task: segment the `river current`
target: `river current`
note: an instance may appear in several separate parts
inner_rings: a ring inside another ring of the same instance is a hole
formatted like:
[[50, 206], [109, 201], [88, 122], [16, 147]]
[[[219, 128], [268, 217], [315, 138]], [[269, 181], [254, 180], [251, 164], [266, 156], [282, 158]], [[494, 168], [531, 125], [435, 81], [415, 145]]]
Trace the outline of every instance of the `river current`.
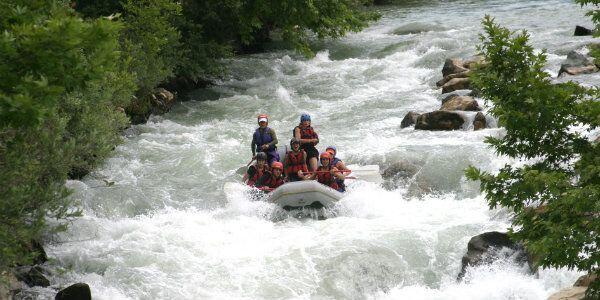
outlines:
[[[446, 132], [416, 131], [412, 128], [400, 129], [400, 123], [407, 111], [431, 111], [440, 107], [440, 89], [435, 87], [445, 58], [474, 55], [483, 16], [488, 13], [509, 29], [528, 29], [535, 49], [548, 49], [548, 71], [555, 76], [567, 53], [591, 41], [589, 37], [572, 37], [575, 25], [592, 26], [583, 9], [570, 1], [462, 1], [408, 1], [410, 4], [379, 7], [382, 19], [363, 31], [339, 40], [316, 43], [317, 55], [309, 60], [286, 49], [228, 59], [229, 74], [214, 86], [192, 93], [190, 101], [179, 103], [167, 115], [153, 116], [147, 124], [133, 126], [107, 162], [83, 180], [67, 182], [83, 209], [83, 216], [72, 223], [68, 231], [54, 238], [47, 248], [52, 285], [56, 287], [78, 282], [89, 283], [94, 299], [527, 299], [546, 299], [550, 294], [573, 283], [580, 274], [575, 271], [548, 269], [531, 276], [527, 269], [508, 260], [469, 269], [463, 281], [455, 281], [470, 237], [490, 230], [506, 231], [510, 216], [505, 210], [489, 210], [475, 182], [466, 181], [462, 170], [471, 164], [492, 172], [511, 160], [497, 156], [483, 141], [486, 136], [502, 134], [500, 128]], [[251, 200], [242, 185], [226, 191], [223, 184], [241, 180], [236, 171], [250, 160], [250, 142], [258, 113], [267, 113], [281, 143], [287, 143], [302, 112], [309, 112], [321, 140], [319, 150], [330, 144], [338, 147], [338, 157], [351, 164], [407, 165], [417, 171], [381, 185], [365, 182], [349, 182], [349, 191], [339, 203], [336, 217], [325, 220], [295, 219], [272, 220], [273, 205]], [[27, 291], [39, 299], [52, 298], [56, 292], [50, 288], [37, 288]]]

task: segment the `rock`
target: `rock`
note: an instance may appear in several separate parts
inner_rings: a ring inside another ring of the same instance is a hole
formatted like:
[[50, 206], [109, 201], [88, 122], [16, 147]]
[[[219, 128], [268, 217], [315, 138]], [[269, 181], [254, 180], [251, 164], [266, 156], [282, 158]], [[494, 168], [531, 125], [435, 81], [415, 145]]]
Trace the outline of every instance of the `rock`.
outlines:
[[465, 90], [457, 90], [444, 94], [440, 95], [438, 99], [442, 102], [442, 104], [449, 100], [451, 98], [457, 96], [472, 96], [473, 92], [474, 91], [467, 89], [463, 89]]
[[599, 71], [598, 67], [594, 65], [588, 65], [590, 66], [575, 67], [573, 66], [569, 67], [561, 66], [561, 68], [559, 71], [559, 76], [563, 75], [564, 74], [572, 75], [589, 74], [594, 73]]
[[90, 300], [92, 299], [89, 285], [85, 283], [76, 283], [58, 292], [55, 297], [55, 300]]
[[163, 88], [157, 88], [154, 94], [153, 95], [153, 101], [154, 99], [156, 105], [154, 111], [154, 113], [158, 113], [160, 114], [168, 112], [172, 106], [175, 102], [175, 95], [169, 91]]
[[481, 109], [479, 106], [477, 101], [473, 98], [469, 96], [456, 96], [452, 97], [442, 104], [440, 110], [447, 111], [457, 111], [455, 110], [464, 111], [480, 111]]
[[13, 299], [14, 295], [22, 288], [21, 284], [17, 278], [10, 272], [5, 272], [0, 274], [0, 299], [9, 299], [7, 300]]
[[476, 65], [483, 64], [485, 60], [484, 56], [482, 55], [478, 55], [469, 58], [463, 61], [463, 67], [464, 67], [470, 70], [471, 69], [473, 69]]
[[405, 128], [411, 126], [415, 124], [417, 119], [420, 115], [421, 114], [411, 111], [409, 111], [405, 116], [401, 122], [401, 128]]
[[49, 280], [43, 275], [41, 267], [37, 266], [32, 267], [28, 266], [24, 266], [22, 267], [16, 267], [13, 272], [17, 279], [25, 283], [31, 287], [37, 286], [46, 287], [50, 285]]
[[580, 300], [585, 298], [585, 292], [587, 288], [583, 287], [570, 287], [572, 288], [567, 288], [562, 290], [552, 295], [547, 299], [549, 300]]
[[442, 92], [443, 94], [458, 90], [466, 89], [470, 89], [470, 79], [468, 78], [454, 78], [446, 82], [442, 87]]
[[593, 282], [597, 280], [597, 275], [595, 274], [588, 274], [582, 276], [577, 280], [573, 286], [576, 287], [587, 287]]
[[439, 110], [431, 112], [422, 114], [418, 117], [415, 125], [415, 129], [422, 130], [455, 130], [460, 129], [464, 122], [463, 117], [459, 114], [455, 112], [441, 111]]
[[42, 264], [46, 262], [47, 260], [47, 256], [43, 247], [41, 243], [35, 240], [31, 240], [31, 242], [25, 245], [29, 253], [33, 254], [33, 259], [32, 264], [35, 265]]
[[480, 112], [478, 112], [475, 117], [473, 122], [473, 126], [475, 131], [478, 130], [483, 129], [487, 127], [487, 120], [484, 114]]
[[575, 27], [574, 36], [587, 36], [592, 35], [592, 30], [584, 27], [578, 25]]
[[464, 72], [469, 70], [463, 66], [463, 61], [457, 58], [449, 58], [451, 59], [446, 59], [446, 60], [442, 69], [442, 73], [443, 77], [445, 77], [451, 74], [454, 74]]
[[512, 254], [515, 254], [514, 259], [519, 262], [531, 264], [527, 254], [521, 245], [517, 244], [510, 240], [507, 234], [493, 231], [495, 232], [488, 232], [475, 236], [469, 241], [467, 253], [462, 257], [462, 267], [457, 279], [460, 281], [465, 274], [467, 266], [474, 266], [493, 262], [494, 260], [498, 259], [501, 254], [498, 250], [505, 248], [511, 249]]
[[436, 81], [436, 86], [440, 87], [452, 79], [457, 78], [468, 78], [469, 74], [470, 76], [471, 71], [468, 70], [463, 72], [447, 75], [449, 76], [446, 76], [441, 80], [437, 82]]

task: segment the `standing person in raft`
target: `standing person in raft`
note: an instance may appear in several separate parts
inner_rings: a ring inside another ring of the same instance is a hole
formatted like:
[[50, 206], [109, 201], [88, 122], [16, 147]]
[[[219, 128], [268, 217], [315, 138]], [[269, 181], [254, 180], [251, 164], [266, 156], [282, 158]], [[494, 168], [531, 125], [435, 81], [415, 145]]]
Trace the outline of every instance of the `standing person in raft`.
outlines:
[[311, 126], [311, 118], [309, 114], [305, 113], [301, 115], [299, 126], [295, 127], [293, 132], [295, 137], [300, 143], [300, 148], [304, 150], [307, 156], [308, 168], [310, 172], [314, 172], [318, 166], [318, 162], [319, 152], [315, 147], [319, 141], [318, 135]]
[[330, 187], [341, 192], [336, 180], [344, 180], [345, 176], [335, 167], [331, 165], [332, 157], [329, 152], [325, 152], [320, 155], [321, 165], [314, 174], [310, 176], [311, 180], [316, 178], [318, 182], [322, 184]]
[[263, 152], [259, 152], [256, 156], [256, 163], [248, 168], [247, 172], [244, 176], [243, 180], [249, 186], [255, 186], [255, 184], [264, 174], [268, 173], [268, 166], [266, 162], [268, 156]]
[[267, 160], [270, 166], [274, 161], [280, 161], [276, 146], [278, 142], [277, 137], [275, 132], [272, 128], [268, 127], [268, 116], [264, 114], [260, 114], [257, 118], [259, 127], [254, 131], [251, 147], [253, 158], [255, 157], [256, 153], [264, 152], [267, 156]]
[[280, 162], [273, 162], [271, 166], [271, 171], [264, 174], [258, 181], [255, 185], [258, 188], [265, 191], [270, 191], [284, 184], [283, 168], [283, 164]]
[[[337, 168], [337, 170], [344, 171], [350, 171], [346, 166], [344, 162], [338, 158], [336, 156], [337, 152], [337, 148], [334, 146], [329, 146], [326, 148], [326, 152], [330, 153], [330, 154], [332, 158], [331, 162], [331, 166]], [[338, 191], [343, 192], [345, 192], [345, 183], [343, 179], [336, 178], [336, 180], [338, 187]]]
[[285, 173], [289, 182], [298, 181], [304, 180], [303, 172], [309, 172], [306, 163], [306, 152], [300, 148], [300, 144], [299, 140], [294, 137], [290, 141], [290, 146], [291, 150], [286, 153], [285, 164]]

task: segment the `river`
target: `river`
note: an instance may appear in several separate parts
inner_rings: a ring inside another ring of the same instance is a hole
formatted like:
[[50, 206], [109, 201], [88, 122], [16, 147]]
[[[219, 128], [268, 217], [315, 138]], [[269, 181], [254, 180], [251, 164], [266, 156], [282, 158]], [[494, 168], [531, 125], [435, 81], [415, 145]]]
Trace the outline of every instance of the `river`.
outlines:
[[[567, 270], [541, 270], [535, 276], [508, 260], [470, 269], [462, 282], [455, 281], [470, 237], [487, 231], [506, 230], [510, 216], [505, 210], [489, 210], [475, 182], [466, 181], [462, 170], [471, 164], [492, 172], [511, 160], [497, 156], [483, 141], [486, 136], [501, 134], [502, 128], [445, 132], [416, 131], [412, 128], [399, 129], [401, 120], [408, 111], [432, 111], [440, 106], [440, 90], [435, 87], [445, 58], [473, 56], [484, 14], [490, 14], [509, 29], [528, 29], [534, 47], [548, 49], [548, 71], [555, 76], [567, 53], [590, 41], [590, 37], [572, 37], [575, 25], [592, 26], [583, 9], [571, 1], [488, 1], [464, 0], [456, 1], [423, 1], [378, 8], [383, 18], [365, 30], [342, 39], [316, 43], [317, 55], [309, 60], [286, 49], [228, 59], [229, 75], [212, 87], [192, 92], [191, 101], [179, 103], [166, 115], [152, 117], [149, 123], [133, 127], [108, 162], [81, 181], [68, 181], [75, 199], [81, 202], [84, 214], [47, 246], [52, 285], [56, 287], [84, 281], [90, 285], [94, 299], [506, 299], [545, 299], [552, 293], [573, 283], [580, 273]], [[302, 111], [310, 114], [321, 139], [320, 150], [330, 144], [338, 146], [338, 155], [348, 163], [388, 165], [400, 162], [417, 168], [415, 175], [386, 182], [385, 186], [364, 182], [350, 182], [348, 194], [340, 201], [336, 217], [322, 220], [288, 218], [272, 221], [273, 205], [247, 198], [242, 186], [225, 193], [224, 183], [240, 181], [237, 169], [249, 162], [251, 137], [258, 113], [267, 113], [282, 143], [287, 143]], [[56, 292], [50, 288], [36, 288], [26, 291], [39, 299], [52, 298]]]

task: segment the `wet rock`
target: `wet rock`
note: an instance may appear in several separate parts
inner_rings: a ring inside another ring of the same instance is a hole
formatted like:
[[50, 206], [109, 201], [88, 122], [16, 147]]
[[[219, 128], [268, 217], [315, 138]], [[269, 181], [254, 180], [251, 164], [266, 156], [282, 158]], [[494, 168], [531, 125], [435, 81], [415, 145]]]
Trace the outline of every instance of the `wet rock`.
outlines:
[[32, 265], [44, 264], [47, 260], [47, 256], [45, 251], [41, 243], [35, 240], [31, 240], [31, 242], [25, 245], [25, 246], [29, 253], [33, 255]]
[[463, 67], [467, 68], [468, 69], [472, 69], [476, 67], [476, 66], [484, 63], [485, 61], [485, 59], [483, 55], [477, 55], [464, 60], [463, 63]]
[[449, 58], [448, 60], [447, 58], [442, 69], [442, 73], [443, 77], [445, 77], [451, 74], [461, 73], [469, 70], [463, 66], [463, 62], [461, 59], [455, 58]]
[[154, 101], [155, 101], [155, 108], [154, 113], [164, 113], [168, 112], [175, 102], [175, 95], [169, 91], [163, 88], [157, 88], [155, 92], [152, 96]]
[[456, 130], [461, 128], [464, 122], [463, 117], [459, 114], [455, 112], [443, 111], [438, 110], [433, 112], [425, 113], [419, 116], [415, 125], [415, 129], [424, 130]]
[[587, 36], [592, 35], [592, 30], [584, 27], [578, 25], [575, 27], [574, 36]]
[[439, 98], [443, 105], [446, 101], [447, 101], [453, 97], [458, 96], [472, 96], [473, 92], [472, 90], [468, 89], [464, 89], [462, 90], [457, 90], [444, 94], [440, 95], [440, 97]]
[[[501, 257], [502, 254], [506, 255], [510, 254], [517, 262], [531, 264], [527, 254], [521, 245], [511, 241], [507, 234], [493, 231], [495, 232], [488, 232], [472, 237], [468, 244], [468, 250], [462, 259], [462, 267], [457, 279], [461, 280], [465, 274], [468, 266], [475, 266], [483, 264], [488, 264]], [[499, 252], [503, 248], [508, 248], [510, 252]]]
[[86, 283], [76, 283], [58, 292], [56, 296], [55, 295], [55, 300], [92, 300], [90, 288]]
[[572, 287], [568, 288], [565, 288], [554, 294], [549, 297], [548, 300], [580, 300], [585, 299], [585, 292], [587, 288], [583, 287]]
[[442, 86], [442, 92], [443, 94], [458, 90], [469, 89], [470, 89], [470, 79], [468, 78], [455, 78], [450, 80]]
[[598, 276], [595, 274], [588, 274], [582, 276], [575, 282], [573, 286], [576, 287], [588, 287], [590, 284], [598, 279]]
[[473, 126], [475, 131], [478, 130], [483, 129], [487, 127], [487, 120], [484, 114], [480, 112], [478, 112], [475, 117], [473, 122]]
[[449, 76], [446, 76], [442, 79], [440, 81], [436, 82], [436, 86], [440, 87], [447, 83], [449, 81], [455, 78], [468, 78], [471, 72], [468, 70], [463, 72], [447, 75]]
[[401, 122], [401, 128], [405, 128], [414, 125], [416, 122], [419, 115], [420, 117], [420, 114], [412, 111], [409, 111], [405, 116]]
[[594, 59], [586, 54], [575, 50], [568, 53], [567, 58], [560, 68], [558, 76], [565, 74], [573, 75], [593, 73], [598, 71], [598, 67], [594, 63]]
[[37, 266], [32, 267], [28, 266], [24, 266], [22, 267], [16, 267], [13, 272], [17, 279], [25, 283], [31, 287], [37, 286], [46, 287], [50, 285], [49, 280], [43, 275], [41, 267]]
[[443, 103], [440, 110], [447, 111], [457, 111], [455, 110], [464, 111], [480, 111], [481, 109], [479, 106], [477, 101], [473, 98], [469, 96], [456, 96], [452, 97]]

